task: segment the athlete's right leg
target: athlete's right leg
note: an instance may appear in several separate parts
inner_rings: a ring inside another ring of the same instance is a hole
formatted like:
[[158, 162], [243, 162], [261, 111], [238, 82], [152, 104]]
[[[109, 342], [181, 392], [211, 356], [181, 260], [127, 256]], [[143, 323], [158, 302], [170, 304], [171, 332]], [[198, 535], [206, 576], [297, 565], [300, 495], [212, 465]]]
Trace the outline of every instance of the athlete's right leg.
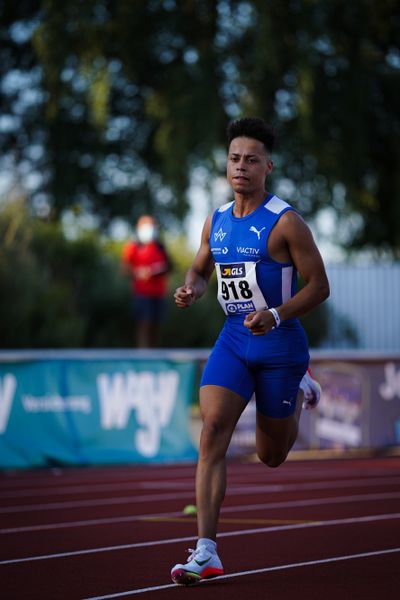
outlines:
[[[254, 391], [254, 378], [240, 354], [243, 349], [242, 336], [225, 324], [203, 371], [200, 392], [200, 405], [203, 424], [200, 440], [196, 478], [196, 500], [197, 506], [198, 538], [196, 549], [191, 553], [187, 563], [174, 565], [171, 572], [172, 580], [179, 584], [189, 585], [205, 578], [214, 577], [223, 573], [223, 568], [217, 553], [216, 543], [217, 527], [220, 509], [226, 491], [226, 453], [234, 430], [238, 420]], [[245, 339], [249, 338], [246, 331]]]
[[215, 385], [206, 385], [200, 388], [200, 405], [203, 424], [200, 440], [199, 452], [196, 476], [196, 494], [198, 529], [199, 538], [216, 539], [217, 527], [220, 508], [225, 495], [226, 485], [226, 453], [234, 430], [238, 420], [246, 405], [245, 400], [238, 394], [226, 388]]
[[239, 395], [222, 386], [214, 385], [203, 385], [200, 392], [200, 403], [203, 425], [200, 440], [199, 453], [196, 476], [196, 494], [198, 529], [198, 538], [196, 549], [190, 551], [190, 555], [186, 564], [177, 563], [171, 570], [171, 576], [174, 582], [181, 585], [190, 585], [209, 578], [223, 574], [222, 564], [217, 553], [216, 541], [217, 526], [220, 508], [225, 495], [226, 483], [226, 466], [225, 457], [233, 431], [238, 420], [246, 405], [245, 400]]

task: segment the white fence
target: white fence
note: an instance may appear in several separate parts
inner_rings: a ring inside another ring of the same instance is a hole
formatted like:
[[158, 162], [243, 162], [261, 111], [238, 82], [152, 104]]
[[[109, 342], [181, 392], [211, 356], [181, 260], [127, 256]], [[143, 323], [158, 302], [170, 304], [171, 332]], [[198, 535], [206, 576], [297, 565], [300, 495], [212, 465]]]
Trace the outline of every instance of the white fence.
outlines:
[[400, 351], [400, 263], [365, 265], [334, 265], [326, 266], [331, 288], [331, 295], [327, 303], [330, 313], [329, 333], [324, 343], [325, 348], [358, 348], [367, 350]]

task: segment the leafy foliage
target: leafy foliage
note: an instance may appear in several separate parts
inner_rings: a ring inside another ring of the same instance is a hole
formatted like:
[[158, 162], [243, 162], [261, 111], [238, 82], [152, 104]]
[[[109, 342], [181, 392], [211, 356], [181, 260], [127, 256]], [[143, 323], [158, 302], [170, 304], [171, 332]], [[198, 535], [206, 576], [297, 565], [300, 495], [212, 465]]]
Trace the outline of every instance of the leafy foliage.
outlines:
[[66, 239], [58, 224], [45, 223], [31, 218], [21, 203], [13, 203], [0, 213], [0, 233], [4, 242], [0, 251], [0, 309], [2, 317], [0, 321], [0, 338], [2, 348], [42, 347], [93, 347], [130, 345], [131, 341], [126, 325], [129, 320], [129, 292], [127, 283], [121, 275], [116, 261], [103, 251], [98, 241], [92, 237], [86, 237], [73, 241]]
[[[202, 162], [211, 173], [219, 173], [218, 151], [225, 146], [225, 128], [229, 119], [244, 114], [257, 114], [275, 123], [281, 138], [276, 159], [275, 185], [283, 178], [296, 190], [292, 197], [306, 216], [330, 205], [341, 215], [342, 243], [357, 248], [366, 246], [400, 256], [398, 168], [400, 123], [398, 105], [400, 78], [399, 22], [395, 0], [345, 2], [340, 0], [330, 2], [238, 0], [159, 0], [91, 0], [60, 3], [55, 0], [2, 0], [0, 71], [3, 95], [3, 166], [13, 158], [21, 184], [29, 190], [36, 212], [44, 212], [49, 205], [56, 220], [65, 209], [94, 212], [101, 225], [106, 226], [115, 215], [134, 219], [146, 210], [157, 213], [166, 222], [181, 222], [188, 208], [187, 193], [192, 168]], [[352, 230], [346, 223], [355, 212], [360, 217]]]

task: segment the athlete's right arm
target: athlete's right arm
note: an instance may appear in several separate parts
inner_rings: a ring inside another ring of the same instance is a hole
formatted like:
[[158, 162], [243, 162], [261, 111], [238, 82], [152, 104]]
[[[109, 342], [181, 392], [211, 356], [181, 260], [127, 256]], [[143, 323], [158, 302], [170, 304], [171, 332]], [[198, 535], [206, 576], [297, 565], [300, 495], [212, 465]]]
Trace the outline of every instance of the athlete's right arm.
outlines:
[[176, 305], [181, 308], [187, 308], [203, 295], [207, 287], [208, 282], [214, 269], [214, 261], [212, 256], [209, 242], [211, 226], [211, 215], [206, 220], [202, 231], [200, 247], [194, 260], [192, 265], [186, 274], [185, 278], [185, 282], [183, 286], [176, 289], [174, 296]]

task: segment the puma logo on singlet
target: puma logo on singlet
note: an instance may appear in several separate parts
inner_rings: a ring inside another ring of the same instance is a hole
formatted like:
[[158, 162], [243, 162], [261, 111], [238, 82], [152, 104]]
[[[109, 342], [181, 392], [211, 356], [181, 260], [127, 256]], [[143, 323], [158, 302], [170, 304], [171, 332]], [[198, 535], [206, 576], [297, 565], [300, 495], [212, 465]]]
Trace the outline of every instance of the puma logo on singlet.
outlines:
[[249, 231], [256, 233], [259, 240], [260, 240], [260, 236], [262, 232], [265, 228], [264, 226], [261, 230], [257, 230], [255, 226], [251, 226], [249, 229]]

